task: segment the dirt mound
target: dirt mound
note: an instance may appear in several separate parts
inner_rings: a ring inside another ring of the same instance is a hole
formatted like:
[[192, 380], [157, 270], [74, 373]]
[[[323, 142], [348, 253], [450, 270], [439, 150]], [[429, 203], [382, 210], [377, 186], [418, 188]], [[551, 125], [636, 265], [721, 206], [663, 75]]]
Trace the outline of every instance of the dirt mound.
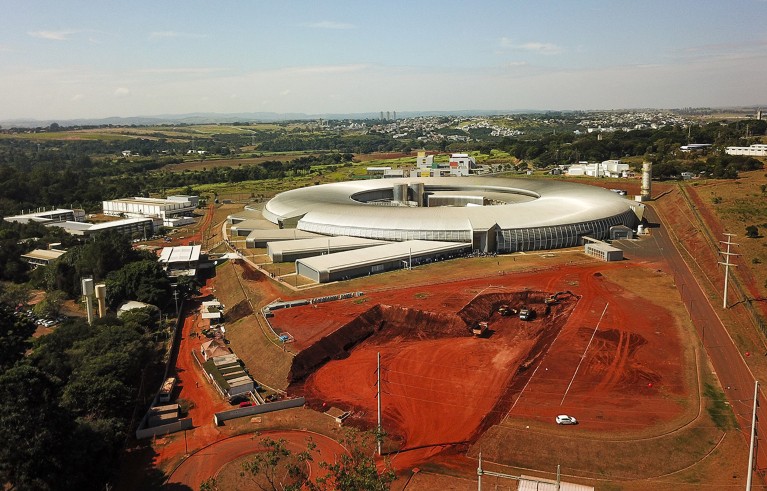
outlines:
[[359, 343], [375, 334], [375, 338], [371, 342], [378, 345], [407, 340], [423, 340], [470, 335], [467, 325], [458, 315], [431, 312], [408, 308], [378, 304], [303, 351], [294, 358], [289, 378], [289, 382], [298, 382], [325, 363], [331, 360], [347, 358], [351, 349]]

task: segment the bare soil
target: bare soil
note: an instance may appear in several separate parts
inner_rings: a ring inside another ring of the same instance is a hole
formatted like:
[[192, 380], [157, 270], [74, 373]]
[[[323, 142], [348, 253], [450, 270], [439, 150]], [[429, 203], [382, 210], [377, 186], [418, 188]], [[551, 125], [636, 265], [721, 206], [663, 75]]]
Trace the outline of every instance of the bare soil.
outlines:
[[[376, 354], [381, 353], [384, 426], [391, 439], [388, 448], [399, 450], [393, 462], [398, 469], [423, 464], [447, 449], [465, 452], [486, 430], [505, 420], [551, 429], [555, 415], [571, 412], [582, 422], [570, 431], [580, 438], [591, 438], [605, 431], [612, 435], [636, 435], [654, 428], [673, 427], [693, 418], [697, 410], [697, 385], [689, 370], [696, 365], [681, 327], [668, 310], [610, 281], [605, 275], [623, 268], [642, 269], [626, 264], [595, 264], [545, 271], [373, 292], [362, 298], [276, 311], [273, 324], [292, 333], [298, 346], [306, 347], [296, 357], [291, 372], [291, 392], [307, 395], [309, 406], [333, 405], [354, 412], [349, 423], [373, 428], [376, 415]], [[497, 314], [497, 307], [503, 304], [533, 307], [539, 315], [531, 323]], [[483, 320], [490, 321], [490, 332], [487, 338], [474, 338], [469, 331], [471, 323]], [[553, 292], [573, 291], [547, 312], [543, 299]], [[515, 454], [506, 448], [496, 457], [508, 459]], [[501, 441], [495, 429], [488, 434], [491, 441]]]

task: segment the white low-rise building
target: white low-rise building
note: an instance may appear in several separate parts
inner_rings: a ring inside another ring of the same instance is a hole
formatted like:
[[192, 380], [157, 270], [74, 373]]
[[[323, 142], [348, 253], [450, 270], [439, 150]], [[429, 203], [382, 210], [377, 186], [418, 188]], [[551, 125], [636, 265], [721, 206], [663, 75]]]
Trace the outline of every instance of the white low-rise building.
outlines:
[[616, 160], [607, 160], [600, 163], [579, 163], [570, 166], [567, 171], [567, 175], [574, 176], [607, 177], [627, 177], [629, 170], [629, 165]]
[[725, 152], [726, 154], [731, 155], [757, 156], [762, 157], [767, 156], [767, 144], [753, 144], [747, 147], [735, 147], [737, 146], [726, 147]]
[[194, 222], [192, 214], [199, 203], [199, 196], [193, 196], [179, 195], [177, 196], [169, 196], [165, 199], [155, 198], [134, 197], [103, 201], [103, 211], [105, 215], [132, 218], [154, 217], [162, 220], [164, 226], [179, 226]]

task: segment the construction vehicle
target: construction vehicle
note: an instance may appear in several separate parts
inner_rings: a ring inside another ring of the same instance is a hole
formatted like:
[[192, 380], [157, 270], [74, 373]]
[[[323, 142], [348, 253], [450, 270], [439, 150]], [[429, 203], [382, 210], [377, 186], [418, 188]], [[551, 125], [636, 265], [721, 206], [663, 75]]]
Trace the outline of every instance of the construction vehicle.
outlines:
[[497, 312], [502, 316], [509, 316], [514, 315], [518, 313], [517, 309], [512, 308], [507, 305], [500, 305], [502, 306], [498, 307]]
[[519, 319], [527, 321], [528, 320], [532, 320], [535, 316], [535, 312], [534, 310], [524, 307], [519, 310]]
[[571, 296], [574, 294], [570, 291], [561, 291], [553, 294], [546, 298], [543, 302], [547, 305], [552, 305], [558, 303], [559, 300], [567, 296]]
[[472, 328], [472, 334], [477, 337], [481, 336], [487, 331], [488, 327], [488, 322], [476, 322]]

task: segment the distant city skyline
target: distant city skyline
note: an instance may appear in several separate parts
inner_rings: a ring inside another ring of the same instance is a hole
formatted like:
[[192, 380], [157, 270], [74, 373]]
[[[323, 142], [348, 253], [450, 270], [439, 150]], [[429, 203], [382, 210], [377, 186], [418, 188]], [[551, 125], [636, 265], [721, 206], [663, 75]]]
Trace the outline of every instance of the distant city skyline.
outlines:
[[491, 0], [478, 2], [443, 0], [371, 2], [345, 2], [167, 1], [104, 2], [44, 0], [6, 3], [0, 22], [0, 120], [20, 118], [62, 119], [149, 116], [161, 114], [266, 112], [318, 114], [480, 110], [591, 110], [608, 109], [749, 106], [765, 103], [764, 81], [767, 77], [767, 0], [697, 1], [540, 1]]

